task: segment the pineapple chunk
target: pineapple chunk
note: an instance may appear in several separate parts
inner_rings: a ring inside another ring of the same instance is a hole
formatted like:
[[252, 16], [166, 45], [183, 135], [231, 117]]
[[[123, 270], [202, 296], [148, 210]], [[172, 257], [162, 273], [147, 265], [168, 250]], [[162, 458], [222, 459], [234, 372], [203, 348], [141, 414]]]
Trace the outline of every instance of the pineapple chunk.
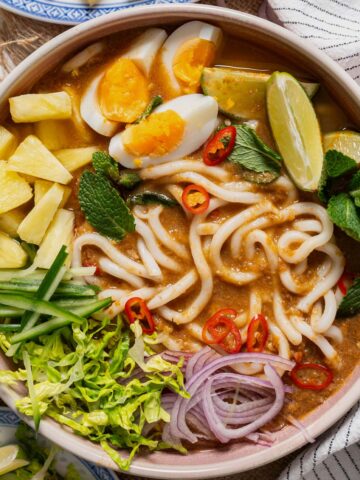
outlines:
[[68, 121], [50, 120], [40, 121], [35, 124], [35, 133], [45, 146], [50, 150], [56, 150], [64, 148], [69, 145], [69, 134]]
[[72, 176], [57, 159], [42, 143], [36, 136], [30, 135], [20, 144], [14, 153], [10, 158], [8, 162], [8, 169], [14, 171], [59, 183], [66, 184], [70, 182], [72, 178]]
[[65, 92], [57, 92], [55, 93], [48, 93], [28, 94], [10, 98], [10, 111], [12, 118], [15, 123], [22, 123], [35, 122], [43, 120], [51, 119], [55, 120], [71, 118], [72, 112], [72, 106], [71, 97]]
[[[70, 254], [70, 248], [72, 244], [73, 236], [74, 220], [75, 216], [73, 212], [63, 209], [57, 210], [57, 212], [42, 242], [35, 258], [34, 263], [40, 268], [49, 269], [56, 257], [61, 247], [65, 244]], [[69, 254], [67, 261], [69, 264], [71, 259]]]
[[33, 196], [31, 187], [27, 182], [16, 173], [8, 170], [7, 162], [3, 161], [0, 161], [0, 214], [4, 213], [17, 207], [29, 201]]
[[[53, 183], [45, 180], [37, 180], [34, 184], [34, 200], [35, 206], [52, 186], [54, 184]], [[63, 197], [61, 202], [59, 206], [59, 208], [63, 208], [68, 200], [71, 194], [72, 190], [70, 187], [62, 186], [63, 192]]]
[[7, 235], [0, 232], [0, 269], [13, 268], [20, 268], [25, 266], [27, 260], [27, 256], [25, 252], [17, 241], [11, 238]]
[[[75, 129], [78, 136], [85, 144], [92, 144], [94, 137], [94, 133], [91, 129], [85, 122], [82, 117], [80, 111], [80, 107], [81, 97], [78, 91], [73, 87], [64, 84], [63, 88], [71, 97], [73, 109], [72, 116], [70, 121], [73, 128]], [[63, 148], [62, 146], [58, 148]]]
[[63, 194], [63, 198], [59, 206], [59, 208], [61, 208], [65, 207], [66, 204], [69, 199], [70, 196], [72, 192], [72, 189], [69, 187], [63, 186], [63, 190], [64, 190]]
[[20, 224], [26, 216], [25, 212], [21, 208], [17, 208], [0, 215], [0, 230], [4, 232], [12, 237], [16, 237], [18, 228]]
[[42, 197], [46, 194], [48, 190], [52, 187], [53, 183], [49, 181], [36, 179], [34, 183], [34, 205], [38, 204]]
[[85, 147], [83, 148], [79, 148], [58, 150], [53, 153], [68, 171], [72, 172], [84, 166], [92, 161], [92, 154], [100, 149], [96, 147]]
[[18, 229], [18, 234], [21, 239], [29, 243], [40, 245], [41, 242], [63, 198], [63, 187], [58, 184], [53, 184], [51, 187], [23, 220]]
[[0, 159], [6, 159], [12, 154], [16, 147], [17, 142], [15, 137], [12, 133], [2, 126], [0, 126]]

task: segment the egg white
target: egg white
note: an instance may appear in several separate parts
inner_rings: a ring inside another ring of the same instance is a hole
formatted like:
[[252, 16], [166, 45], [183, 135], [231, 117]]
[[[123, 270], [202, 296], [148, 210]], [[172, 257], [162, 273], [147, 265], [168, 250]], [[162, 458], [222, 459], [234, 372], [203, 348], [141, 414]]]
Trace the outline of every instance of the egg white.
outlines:
[[[80, 108], [81, 117], [91, 128], [101, 135], [109, 137], [113, 136], [119, 125], [119, 123], [107, 119], [103, 114], [100, 105], [98, 93], [99, 86], [102, 79], [105, 74], [104, 70], [90, 82], [81, 99]], [[165, 30], [156, 28], [152, 28], [147, 30], [135, 40], [133, 44], [128, 51], [123, 54], [121, 58], [127, 58], [133, 61], [143, 72], [147, 77], [149, 73], [154, 60], [158, 52], [167, 36]]]
[[170, 81], [171, 86], [176, 94], [181, 94], [181, 86], [176, 77], [173, 71], [173, 64], [174, 58], [179, 48], [186, 42], [192, 39], [197, 38], [213, 42], [217, 48], [220, 46], [222, 38], [222, 33], [221, 29], [207, 23], [199, 21], [191, 21], [181, 26], [172, 33], [167, 39], [163, 45], [162, 52], [161, 51], [163, 67], [164, 66]]
[[130, 48], [123, 56], [125, 58], [129, 58], [141, 69], [146, 76], [148, 76], [155, 58], [158, 52], [167, 38], [167, 34], [165, 30], [158, 28], [150, 28], [137, 38]]
[[80, 106], [80, 113], [83, 120], [94, 130], [101, 135], [109, 137], [113, 135], [117, 129], [119, 124], [118, 123], [107, 119], [103, 114], [99, 104], [98, 92], [99, 86], [104, 74], [102, 73], [92, 80], [90, 84], [87, 88], [81, 99]]
[[[171, 110], [177, 113], [185, 122], [185, 128], [183, 137], [180, 144], [176, 149], [165, 155], [156, 157], [154, 156], [136, 157], [127, 152], [122, 141], [124, 132], [117, 133], [110, 141], [109, 150], [110, 155], [124, 167], [134, 169], [143, 168], [179, 159], [191, 154], [201, 147], [215, 130], [217, 123], [218, 105], [214, 98], [200, 94], [190, 94], [178, 97], [158, 107], [153, 113], [159, 113]], [[134, 127], [129, 126], [130, 129]]]

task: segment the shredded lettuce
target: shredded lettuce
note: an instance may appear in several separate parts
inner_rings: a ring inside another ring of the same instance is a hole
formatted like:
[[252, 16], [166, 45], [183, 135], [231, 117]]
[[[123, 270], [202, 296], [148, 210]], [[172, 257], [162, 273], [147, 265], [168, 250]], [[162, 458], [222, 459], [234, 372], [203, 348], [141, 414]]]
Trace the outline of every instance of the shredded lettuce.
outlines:
[[[115, 320], [104, 319], [100, 322], [92, 319], [86, 320], [81, 324], [73, 324], [23, 344], [19, 353], [28, 355], [32, 375], [33, 387], [32, 398], [26, 396], [18, 401], [16, 406], [20, 412], [30, 416], [34, 416], [34, 398], [41, 416], [47, 415], [63, 425], [70, 427], [76, 433], [100, 444], [122, 470], [128, 469], [132, 458], [141, 446], [151, 450], [165, 448], [160, 436], [159, 422], [169, 422], [170, 416], [161, 406], [161, 397], [164, 390], [170, 390], [188, 398], [184, 385], [184, 378], [181, 370], [182, 361], [175, 365], [163, 359], [161, 355], [155, 353], [144, 339], [141, 326], [135, 323], [130, 331], [120, 316]], [[26, 379], [26, 372], [20, 369], [15, 372], [0, 372], [0, 383], [8, 383]], [[124, 456], [118, 449], [125, 449], [129, 451], [129, 456]], [[6, 348], [6, 339], [3, 334], [2, 346]]]

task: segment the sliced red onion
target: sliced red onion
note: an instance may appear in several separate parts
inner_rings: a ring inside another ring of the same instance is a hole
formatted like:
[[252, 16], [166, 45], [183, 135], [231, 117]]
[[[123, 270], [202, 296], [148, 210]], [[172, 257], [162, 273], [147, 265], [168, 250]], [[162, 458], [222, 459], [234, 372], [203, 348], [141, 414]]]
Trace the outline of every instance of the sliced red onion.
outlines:
[[295, 418], [291, 415], [289, 415], [286, 417], [289, 422], [290, 423], [301, 431], [305, 438], [307, 442], [312, 443], [313, 443], [317, 440], [315, 438], [310, 435], [307, 429], [303, 423]]
[[265, 365], [264, 370], [265, 373], [273, 385], [276, 397], [270, 409], [267, 409], [265, 413], [261, 415], [246, 425], [236, 428], [228, 428], [221, 420], [218, 415], [211, 398], [212, 378], [207, 379], [204, 395], [203, 404], [204, 412], [208, 421], [209, 426], [214, 435], [223, 443], [226, 443], [230, 440], [243, 437], [248, 434], [254, 432], [274, 418], [280, 411], [283, 405], [285, 394], [281, 379], [273, 367], [269, 365]]
[[221, 356], [211, 348], [207, 346], [194, 355], [188, 362], [187, 365], [185, 376], [186, 381], [189, 381], [194, 375], [196, 373], [202, 369], [208, 363], [216, 358], [220, 358]]
[[[191, 358], [188, 362], [186, 373], [186, 387], [191, 399], [177, 398], [171, 412], [170, 435], [179, 441], [183, 439], [193, 443], [198, 442], [200, 427], [194, 433], [187, 423], [195, 417], [195, 422], [200, 422], [202, 435], [209, 429], [212, 436], [225, 443], [233, 439], [245, 437], [252, 441], [258, 434], [257, 430], [270, 421], [277, 415], [283, 406], [285, 395], [289, 390], [283, 383], [275, 368], [279, 368], [283, 370], [290, 370], [295, 366], [293, 362], [275, 355], [259, 353], [244, 353], [222, 356], [218, 354], [213, 355], [210, 348], [206, 347]], [[265, 365], [264, 371], [267, 379], [240, 374], [233, 371], [225, 370], [238, 363], [256, 363]], [[258, 443], [269, 445], [270, 441], [266, 435], [262, 434], [257, 439]], [[227, 419], [231, 412], [231, 420]]]

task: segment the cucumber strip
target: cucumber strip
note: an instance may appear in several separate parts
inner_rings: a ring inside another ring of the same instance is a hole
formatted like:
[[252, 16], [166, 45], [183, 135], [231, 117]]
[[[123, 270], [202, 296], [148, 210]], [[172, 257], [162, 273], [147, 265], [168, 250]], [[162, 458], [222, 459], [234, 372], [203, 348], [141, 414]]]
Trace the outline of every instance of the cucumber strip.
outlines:
[[58, 306], [67, 310], [73, 311], [74, 308], [86, 305], [90, 304], [88, 303], [94, 300], [92, 299], [94, 298], [64, 298], [60, 299], [55, 299], [51, 302]]
[[[84, 297], [91, 297], [95, 296], [98, 291], [98, 288], [94, 286], [70, 282], [60, 282], [53, 295], [59, 296]], [[22, 280], [15, 280], [7, 282], [0, 282], [0, 291], [13, 292], [28, 293], [36, 293], [45, 279], [45, 276], [43, 280], [36, 279], [30, 281]]]
[[33, 380], [30, 357], [27, 351], [23, 351], [23, 360], [27, 375], [27, 385], [30, 398], [32, 404], [34, 424], [35, 424], [35, 430], [38, 431], [41, 419], [41, 415], [38, 402], [36, 396]]
[[[64, 265], [66, 259], [68, 255], [66, 251], [66, 247], [62, 246], [52, 265], [40, 283], [35, 293], [35, 299], [28, 299], [29, 302], [33, 301], [49, 300], [61, 281], [66, 271], [66, 267]], [[21, 324], [22, 330], [27, 330], [36, 324], [40, 316], [41, 312], [38, 310], [33, 310], [30, 308], [22, 307], [26, 310], [31, 310], [30, 312], [26, 311], [22, 317]], [[20, 345], [11, 346], [6, 353], [6, 356], [13, 357], [16, 353]], [[17, 304], [13, 305], [7, 305], [9, 306], [18, 307], [22, 308]], [[23, 296], [22, 301], [27, 298]], [[51, 312], [50, 315], [54, 315]]]
[[[73, 322], [68, 318], [62, 317], [56, 317], [35, 326], [27, 331], [23, 331], [19, 333], [14, 335], [9, 341], [13, 344], [18, 344], [21, 342], [27, 341], [31, 339], [36, 338], [42, 335], [48, 334], [54, 330], [61, 328], [68, 325]], [[73, 309], [73, 313], [79, 315], [84, 318], [89, 316], [98, 311], [112, 304], [112, 300], [110, 297], [103, 300], [101, 300]]]
[[48, 301], [42, 300], [35, 298], [31, 298], [23, 296], [19, 294], [9, 293], [0, 293], [0, 303], [8, 306], [20, 308], [41, 314], [55, 316], [60, 316], [66, 318], [68, 318], [70, 322], [82, 323], [83, 319], [79, 316], [72, 313]]
[[21, 329], [21, 325], [20, 323], [18, 324], [0, 324], [0, 332], [13, 332], [18, 331]]
[[7, 307], [3, 305], [0, 305], [0, 318], [12, 318], [21, 317], [25, 312], [26, 311], [17, 308], [11, 307]]

